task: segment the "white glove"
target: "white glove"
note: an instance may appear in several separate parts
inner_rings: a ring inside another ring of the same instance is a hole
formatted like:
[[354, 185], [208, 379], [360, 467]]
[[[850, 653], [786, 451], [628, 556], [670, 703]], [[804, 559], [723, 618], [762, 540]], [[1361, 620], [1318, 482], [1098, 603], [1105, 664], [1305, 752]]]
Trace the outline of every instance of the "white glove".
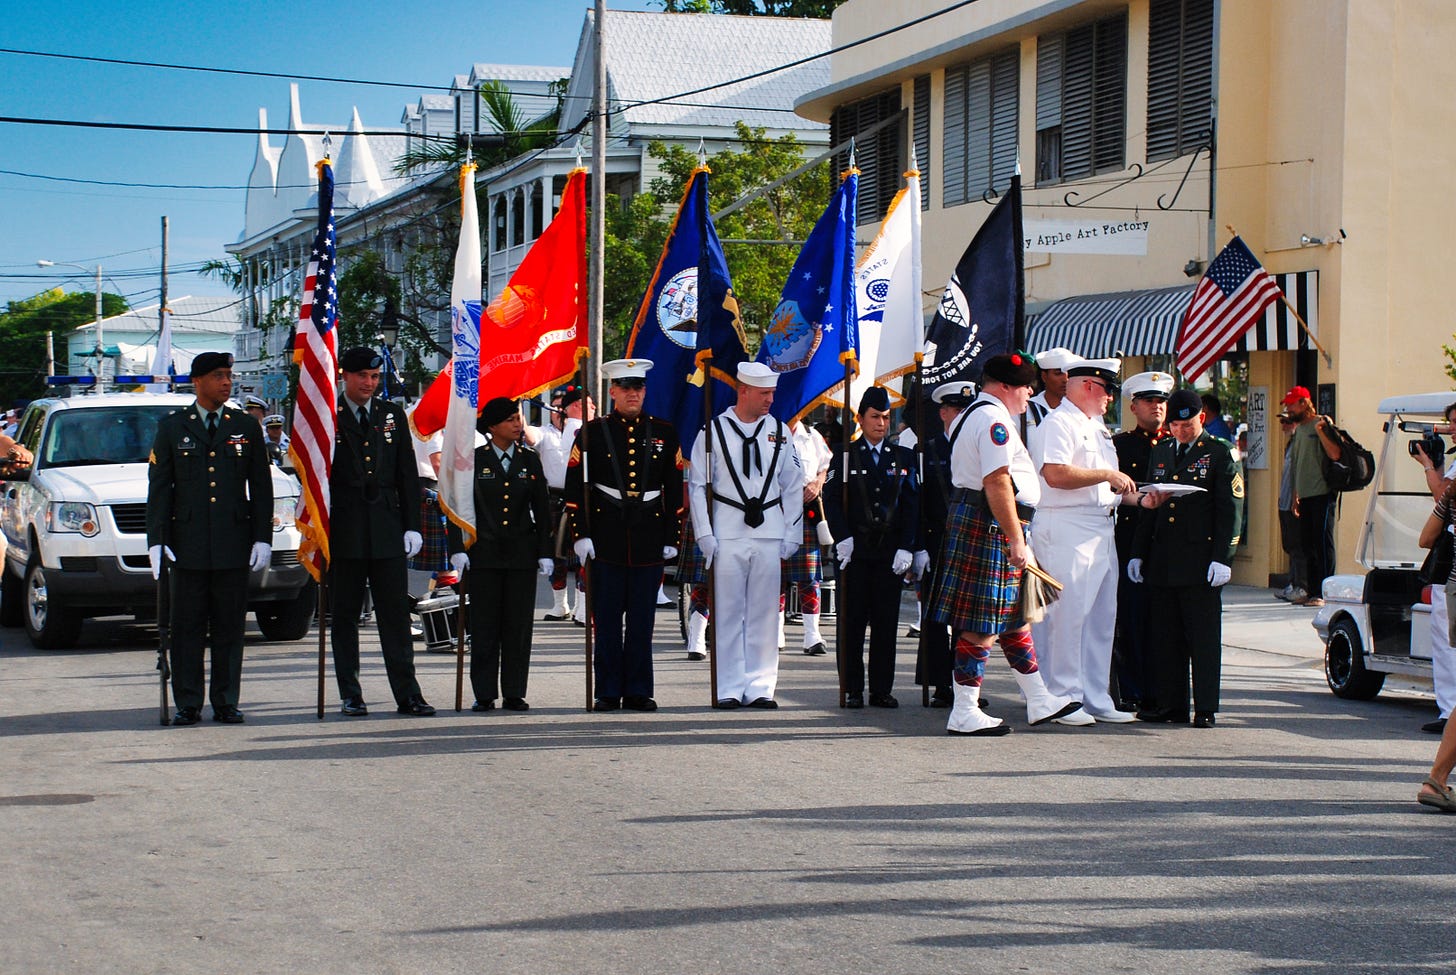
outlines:
[[456, 572], [463, 574], [465, 570], [469, 568], [470, 562], [468, 555], [463, 552], [451, 554], [449, 558], [449, 563]]
[[175, 555], [169, 547], [161, 545], [155, 545], [148, 548], [149, 563], [154, 580], [159, 579], [164, 553], [167, 560], [175, 562]]
[[407, 558], [413, 558], [419, 553], [423, 545], [423, 539], [421, 533], [414, 531], [406, 531], [403, 535], [403, 539], [404, 553]]
[[711, 568], [714, 557], [718, 548], [718, 544], [716, 538], [711, 535], [705, 535], [696, 539], [698, 546], [703, 555], [705, 562], [705, 568]]
[[1139, 584], [1143, 583], [1142, 570], [1143, 560], [1135, 558], [1129, 561], [1127, 569], [1127, 575], [1130, 581]]
[[663, 561], [671, 561], [677, 558], [679, 554], [679, 550], [675, 547], [671, 546], [663, 546]]
[[1231, 577], [1231, 567], [1216, 561], [1212, 561], [1209, 566], [1207, 579], [1210, 585], [1214, 587], [1221, 587], [1230, 581]]
[[552, 559], [548, 558], [538, 559], [538, 565], [541, 575], [549, 578], [554, 570], [554, 563]]
[[917, 579], [923, 577], [928, 565], [929, 560], [928, 551], [921, 550], [914, 553], [912, 565], [912, 573]]
[[835, 547], [840, 569], [845, 569], [851, 560], [854, 546], [854, 541], [853, 536], [839, 541]]
[[255, 542], [252, 547], [249, 564], [250, 571], [260, 571], [269, 565], [271, 557], [271, 544], [264, 542]]
[[792, 557], [801, 546], [801, 542], [796, 540], [786, 539], [780, 542], [779, 550], [780, 560], [786, 560]]
[[573, 549], [579, 561], [583, 564], [595, 556], [594, 544], [588, 536], [577, 540], [573, 545]]
[[892, 559], [891, 566], [892, 572], [898, 576], [903, 576], [911, 567], [913, 560], [913, 555], [909, 550], [897, 549]]

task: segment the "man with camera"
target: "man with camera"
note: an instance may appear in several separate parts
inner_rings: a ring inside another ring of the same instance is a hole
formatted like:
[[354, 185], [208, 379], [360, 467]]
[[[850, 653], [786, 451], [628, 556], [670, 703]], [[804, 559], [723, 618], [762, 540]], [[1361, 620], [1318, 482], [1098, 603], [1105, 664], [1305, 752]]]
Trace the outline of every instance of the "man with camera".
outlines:
[[[1448, 640], [1448, 616], [1445, 599], [1433, 598], [1431, 602], [1430, 629], [1434, 689], [1438, 707], [1438, 717], [1422, 725], [1422, 731], [1433, 734], [1442, 734], [1456, 700], [1456, 652]], [[1408, 442], [1409, 454], [1423, 466], [1426, 485], [1438, 502], [1456, 476], [1456, 450], [1448, 451], [1437, 428], [1433, 426], [1422, 438]], [[1456, 401], [1445, 408], [1446, 432], [1456, 445]]]
[[1293, 467], [1294, 499], [1292, 509], [1300, 527], [1301, 544], [1307, 564], [1307, 596], [1292, 601], [1297, 605], [1323, 607], [1322, 582], [1333, 572], [1335, 564], [1334, 519], [1334, 493], [1324, 475], [1324, 456], [1337, 461], [1340, 455], [1339, 445], [1333, 434], [1331, 421], [1316, 412], [1307, 387], [1296, 385], [1280, 401], [1295, 424], [1289, 460]]

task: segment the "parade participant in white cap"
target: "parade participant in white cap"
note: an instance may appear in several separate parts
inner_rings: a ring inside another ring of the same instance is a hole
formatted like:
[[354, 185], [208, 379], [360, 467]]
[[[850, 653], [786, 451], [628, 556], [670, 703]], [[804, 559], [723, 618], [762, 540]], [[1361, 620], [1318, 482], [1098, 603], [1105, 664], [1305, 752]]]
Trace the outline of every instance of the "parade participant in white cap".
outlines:
[[[801, 544], [804, 475], [787, 426], [769, 415], [778, 376], [765, 364], [748, 361], [737, 366], [736, 403], [717, 417], [699, 434], [691, 454], [689, 489], [695, 536], [713, 577], [711, 600], [716, 650], [716, 707], [728, 709], [743, 706], [774, 709], [778, 659], [775, 620], [782, 561], [792, 556]], [[707, 500], [710, 483], [713, 496], [711, 511]]]
[[[953, 492], [951, 470], [952, 430], [955, 421], [976, 396], [976, 386], [968, 382], [951, 382], [937, 387], [930, 397], [936, 405], [942, 431], [928, 438], [923, 445], [923, 482], [921, 497], [922, 546], [928, 557], [927, 564], [919, 574], [919, 597], [922, 607], [927, 607], [940, 564], [940, 555]], [[954, 661], [953, 636], [949, 626], [926, 622], [920, 628], [915, 683], [936, 688], [930, 704], [937, 708], [949, 708], [953, 702], [951, 673]]]
[[[1113, 650], [1114, 675], [1117, 683], [1113, 697], [1122, 711], [1135, 712], [1151, 686], [1146, 657], [1148, 614], [1144, 587], [1133, 583], [1125, 575], [1130, 558], [1139, 514], [1137, 507], [1121, 506], [1116, 519], [1115, 539], [1119, 562], [1118, 608]], [[1171, 434], [1166, 426], [1167, 402], [1173, 390], [1174, 378], [1168, 373], [1151, 371], [1136, 374], [1124, 381], [1122, 389], [1135, 423], [1133, 427], [1114, 435], [1113, 444], [1118, 456], [1119, 469], [1140, 485], [1148, 482], [1149, 460], [1153, 447]]]
[[1066, 366], [1068, 381], [1064, 400], [1042, 422], [1032, 455], [1043, 485], [1032, 533], [1032, 550], [1041, 567], [1065, 586], [1060, 598], [1049, 607], [1045, 620], [1033, 627], [1043, 678], [1050, 693], [1083, 701], [1083, 709], [1055, 720], [1062, 724], [1133, 723], [1133, 715], [1117, 710], [1109, 689], [1113, 635], [1115, 626], [1118, 565], [1114, 540], [1115, 516], [1120, 505], [1137, 505], [1141, 499], [1133, 479], [1119, 470], [1116, 452], [1102, 415], [1118, 391], [1118, 359], [1073, 361]]
[[676, 558], [681, 526], [682, 459], [677, 434], [671, 423], [643, 412], [646, 376], [654, 363], [645, 359], [619, 359], [602, 364], [602, 373], [610, 380], [611, 414], [587, 423], [577, 437], [566, 472], [565, 495], [578, 560], [589, 567], [594, 631], [594, 710], [656, 711], [651, 650], [656, 597], [664, 563]]
[[1035, 354], [1034, 359], [1037, 366], [1042, 389], [1028, 401], [1026, 416], [1029, 427], [1039, 425], [1048, 413], [1059, 406], [1066, 392], [1068, 378], [1066, 370], [1071, 363], [1082, 358], [1070, 350], [1060, 346]]
[[1028, 723], [1038, 724], [1078, 711], [1081, 703], [1050, 694], [1040, 674], [1032, 636], [1020, 609], [1020, 589], [1029, 554], [1026, 532], [1040, 497], [1040, 485], [1030, 458], [1014, 428], [1013, 417], [1024, 412], [1035, 381], [1035, 363], [1018, 353], [993, 356], [983, 366], [982, 391], [953, 426], [952, 482], [956, 489], [947, 521], [940, 568], [927, 616], [928, 622], [951, 625], [957, 633], [953, 675], [955, 699], [946, 727], [950, 734], [986, 736], [1005, 734], [1011, 729], [980, 710], [980, 688], [991, 645], [998, 643], [1012, 668], [1026, 705]]

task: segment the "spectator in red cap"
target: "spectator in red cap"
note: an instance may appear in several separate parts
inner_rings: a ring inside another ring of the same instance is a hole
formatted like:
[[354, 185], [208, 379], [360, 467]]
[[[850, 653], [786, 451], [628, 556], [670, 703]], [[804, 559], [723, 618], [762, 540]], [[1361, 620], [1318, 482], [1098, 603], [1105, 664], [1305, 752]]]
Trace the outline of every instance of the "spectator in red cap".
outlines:
[[1339, 457], [1339, 445], [1328, 428], [1329, 420], [1316, 412], [1307, 388], [1296, 384], [1280, 401], [1295, 424], [1287, 460], [1293, 467], [1294, 500], [1292, 509], [1300, 528], [1300, 543], [1306, 562], [1307, 593], [1304, 598], [1292, 600], [1298, 605], [1323, 606], [1322, 583], [1334, 570], [1335, 561], [1333, 493], [1324, 475], [1324, 456], [1336, 461]]

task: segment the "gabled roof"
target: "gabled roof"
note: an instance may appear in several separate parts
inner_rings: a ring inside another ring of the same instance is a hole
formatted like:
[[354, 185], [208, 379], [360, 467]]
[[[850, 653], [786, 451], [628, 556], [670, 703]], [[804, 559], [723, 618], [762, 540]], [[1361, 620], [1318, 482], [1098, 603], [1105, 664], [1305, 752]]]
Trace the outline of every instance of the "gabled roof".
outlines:
[[[184, 296], [168, 300], [173, 332], [211, 333], [230, 335], [238, 330], [238, 311], [239, 299], [226, 297]], [[155, 332], [160, 326], [158, 303], [154, 303], [103, 319], [102, 324], [105, 335], [116, 331], [131, 332]], [[78, 327], [77, 332], [95, 328], [94, 320]]]
[[[796, 116], [792, 110], [796, 98], [828, 83], [830, 76], [828, 56], [783, 71], [683, 98], [681, 103], [635, 104], [730, 80], [825, 52], [831, 47], [831, 22], [826, 20], [608, 10], [606, 14], [605, 53], [611, 102], [630, 105], [617, 117], [630, 126], [732, 127], [737, 121], [773, 129], [822, 130], [825, 126]], [[589, 110], [593, 79], [592, 14], [587, 12], [560, 127], [565, 131], [578, 123]]]
[[484, 81], [497, 80], [505, 82], [516, 81], [549, 83], [567, 77], [570, 72], [569, 68], [561, 67], [526, 65], [513, 65], [486, 63], [474, 63], [469, 78], [469, 85], [474, 88]]

